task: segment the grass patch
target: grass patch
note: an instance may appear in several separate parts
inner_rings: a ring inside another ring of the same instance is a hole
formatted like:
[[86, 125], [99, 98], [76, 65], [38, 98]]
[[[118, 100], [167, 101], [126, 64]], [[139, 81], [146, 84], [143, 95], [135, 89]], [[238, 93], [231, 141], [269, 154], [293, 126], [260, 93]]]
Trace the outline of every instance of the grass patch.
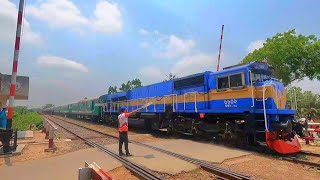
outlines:
[[14, 109], [13, 120], [12, 125], [13, 129], [24, 130], [28, 130], [29, 124], [34, 124], [36, 129], [41, 129], [42, 125], [42, 120], [41, 116], [37, 113], [27, 109], [26, 107], [17, 107]]

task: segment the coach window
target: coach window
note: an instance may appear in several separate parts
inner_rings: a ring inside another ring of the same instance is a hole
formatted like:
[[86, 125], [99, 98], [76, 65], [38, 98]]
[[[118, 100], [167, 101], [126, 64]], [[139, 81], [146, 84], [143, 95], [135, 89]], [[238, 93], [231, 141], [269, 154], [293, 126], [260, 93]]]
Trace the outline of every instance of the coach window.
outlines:
[[239, 74], [230, 75], [230, 86], [231, 88], [235, 87], [239, 87], [244, 86], [245, 82], [244, 84], [244, 80], [243, 73]]
[[218, 89], [224, 89], [229, 88], [229, 80], [228, 76], [224, 77], [221, 77], [217, 79], [218, 83]]

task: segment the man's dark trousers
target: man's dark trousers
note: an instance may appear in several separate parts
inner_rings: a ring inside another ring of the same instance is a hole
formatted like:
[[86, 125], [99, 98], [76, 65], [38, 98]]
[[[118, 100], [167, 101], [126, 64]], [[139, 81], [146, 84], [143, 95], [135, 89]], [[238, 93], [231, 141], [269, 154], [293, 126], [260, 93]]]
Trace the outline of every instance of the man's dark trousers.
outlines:
[[119, 154], [123, 154], [122, 151], [122, 144], [124, 143], [125, 145], [126, 155], [131, 154], [129, 153], [128, 144], [128, 132], [119, 132]]

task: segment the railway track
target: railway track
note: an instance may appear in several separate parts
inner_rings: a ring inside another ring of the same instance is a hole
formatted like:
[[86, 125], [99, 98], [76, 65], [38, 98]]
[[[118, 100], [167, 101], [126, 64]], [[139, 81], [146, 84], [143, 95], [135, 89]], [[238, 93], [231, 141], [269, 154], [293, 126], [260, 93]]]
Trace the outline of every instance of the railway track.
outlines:
[[[79, 131], [76, 132], [73, 131], [77, 130], [71, 126], [69, 126], [60, 122], [54, 121], [57, 125], [64, 129], [68, 132], [74, 135], [85, 142], [87, 144], [93, 147], [98, 149], [103, 152], [109, 155], [119, 161], [128, 169], [141, 179], [150, 180], [159, 180], [163, 179], [161, 178], [157, 175], [149, 170], [145, 168], [140, 166], [137, 164], [130, 161], [126, 158], [119, 156], [104, 146], [89, 139], [85, 137], [84, 136], [83, 131], [80, 131], [81, 132], [79, 135]], [[52, 121], [52, 119], [47, 116], [44, 117]]]
[[[240, 180], [246, 180], [250, 179], [250, 177], [230, 170], [226, 169], [202, 160], [192, 158], [179, 154], [159, 148], [146, 144], [137, 141], [133, 141], [131, 140], [128, 142], [132, 143], [152, 149], [163, 153], [174, 157], [188, 162], [196, 165], [207, 171], [216, 175], [223, 179]], [[74, 125], [91, 131], [97, 133], [104, 135], [109, 137], [118, 139], [118, 137], [110, 134], [104, 133], [94, 129], [89, 128], [85, 126], [80, 125], [76, 123], [70, 122], [60, 117], [55, 116], [53, 117], [61, 121], [69, 123]], [[116, 155], [116, 156], [120, 157], [117, 155]]]
[[[294, 155], [286, 157], [282, 157], [282, 159], [290, 162], [301, 164], [308, 166], [315, 169], [319, 169], [320, 171], [320, 162], [319, 164], [320, 160], [320, 154], [310, 152], [306, 151], [302, 151], [298, 153], [297, 153]], [[313, 162], [301, 159], [301, 158], [298, 157], [301, 156], [301, 155], [305, 157], [305, 156], [309, 156], [309, 157], [318, 159], [318, 162]]]
[[304, 160], [302, 160], [294, 156], [289, 156], [291, 157], [281, 157], [282, 160], [285, 160], [291, 162], [300, 164], [308, 166], [312, 168], [319, 169], [320, 169], [320, 164], [318, 163], [308, 161]]
[[[274, 158], [283, 160], [297, 164], [299, 164], [307, 166], [311, 168], [318, 169], [320, 170], [320, 154], [315, 153], [307, 151], [302, 151], [297, 153], [286, 155], [280, 155], [265, 149], [266, 148], [246, 148], [245, 150], [249, 151], [256, 152], [267, 157], [272, 157]], [[308, 157], [312, 159], [318, 159], [318, 162], [314, 162], [309, 160], [305, 160], [308, 159], [305, 157]]]
[[307, 151], [302, 151], [299, 153], [306, 155], [317, 157], [320, 157], [320, 154], [315, 153]]

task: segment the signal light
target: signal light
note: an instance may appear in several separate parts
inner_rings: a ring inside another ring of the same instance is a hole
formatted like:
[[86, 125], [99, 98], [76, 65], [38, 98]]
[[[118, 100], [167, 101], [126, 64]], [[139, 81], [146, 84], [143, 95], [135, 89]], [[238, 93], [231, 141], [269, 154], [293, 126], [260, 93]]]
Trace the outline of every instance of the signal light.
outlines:
[[201, 119], [205, 117], [205, 113], [200, 113], [200, 117]]

